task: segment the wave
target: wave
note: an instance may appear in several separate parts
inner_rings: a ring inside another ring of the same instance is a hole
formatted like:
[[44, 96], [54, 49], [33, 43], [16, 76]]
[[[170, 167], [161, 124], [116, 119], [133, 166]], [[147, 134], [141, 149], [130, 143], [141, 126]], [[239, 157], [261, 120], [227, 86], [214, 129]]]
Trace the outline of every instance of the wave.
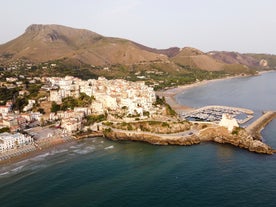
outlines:
[[50, 152], [49, 152], [42, 154], [34, 157], [29, 160], [33, 161], [38, 161], [42, 160], [46, 157], [50, 155]]
[[87, 154], [91, 152], [95, 151], [96, 147], [94, 146], [89, 146], [82, 149], [79, 149], [73, 150], [74, 153], [79, 154]]
[[109, 149], [113, 149], [115, 147], [112, 145], [104, 148], [105, 150]]
[[9, 171], [5, 171], [7, 172], [0, 173], [0, 177], [5, 176], [9, 174]]
[[58, 150], [55, 150], [51, 151], [51, 155], [53, 155], [61, 153], [68, 152], [68, 149], [62, 149]]

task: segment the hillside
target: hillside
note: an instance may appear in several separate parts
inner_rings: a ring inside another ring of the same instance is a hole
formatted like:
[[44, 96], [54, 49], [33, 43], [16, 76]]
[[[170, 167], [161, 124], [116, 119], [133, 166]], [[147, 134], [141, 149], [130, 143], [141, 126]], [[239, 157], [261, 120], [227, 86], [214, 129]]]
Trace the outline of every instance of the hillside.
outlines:
[[207, 53], [215, 59], [222, 62], [229, 64], [238, 64], [245, 65], [249, 67], [253, 67], [255, 68], [260, 66], [259, 60], [251, 56], [245, 54], [241, 54], [236, 52], [229, 52], [221, 51], [223, 52], [217, 51], [214, 51]]
[[276, 69], [276, 55], [270, 54], [245, 54], [259, 61], [260, 64], [264, 64], [264, 65], [268, 64], [267, 65], [266, 67], [270, 68], [271, 69]]
[[106, 37], [90, 31], [82, 29], [76, 29], [59, 25], [31, 25], [26, 30], [24, 34], [13, 40], [5, 44], [0, 46], [0, 61], [12, 61], [23, 58], [36, 63], [65, 58], [76, 60], [82, 63], [96, 65], [121, 64], [131, 64], [146, 61], [153, 61], [167, 59], [166, 56], [144, 50], [132, 42], [124, 39]]
[[195, 68], [208, 71], [216, 71], [237, 72], [244, 72], [248, 69], [247, 65], [245, 65], [238, 63], [232, 62], [228, 62], [222, 59], [216, 58], [209, 54], [210, 53], [205, 53], [201, 51], [194, 48], [186, 47], [185, 47], [175, 56], [172, 59], [174, 62], [183, 66]]
[[[107, 37], [85, 29], [77, 29], [59, 25], [37, 25], [35, 24], [28, 27], [24, 33], [19, 37], [0, 46], [0, 59], [1, 67], [15, 63], [19, 60], [36, 64], [50, 62], [59, 63], [56, 71], [60, 76], [64, 73], [74, 75], [79, 72], [71, 70], [74, 68], [84, 68], [91, 71], [87, 72], [95, 75], [103, 75], [109, 77], [121, 77], [144, 71], [157, 71], [176, 75], [180, 71], [181, 75], [199, 70], [211, 72], [215, 71], [227, 73], [250, 73], [256, 69], [264, 69], [276, 67], [276, 56], [271, 55], [245, 54], [241, 54], [234, 52], [221, 52], [217, 51], [206, 53], [194, 48], [188, 47], [181, 48], [173, 47], [166, 49], [159, 49], [151, 48], [129, 40], [119, 38]], [[109, 71], [94, 71], [95, 68], [102, 69], [107, 67], [113, 70]], [[54, 71], [39, 71], [46, 75]]]

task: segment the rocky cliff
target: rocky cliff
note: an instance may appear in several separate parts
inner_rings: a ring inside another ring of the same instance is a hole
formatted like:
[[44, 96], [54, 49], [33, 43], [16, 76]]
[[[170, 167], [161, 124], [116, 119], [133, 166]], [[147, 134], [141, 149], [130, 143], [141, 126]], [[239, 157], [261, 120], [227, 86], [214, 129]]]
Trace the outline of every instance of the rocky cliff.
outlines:
[[183, 145], [187, 146], [195, 144], [199, 144], [201, 142], [212, 141], [223, 144], [230, 144], [234, 146], [249, 150], [249, 151], [258, 153], [263, 154], [273, 154], [275, 151], [271, 147], [264, 143], [258, 140], [254, 140], [246, 131], [242, 129], [236, 134], [229, 133], [226, 128], [222, 127], [214, 126], [216, 127], [208, 127], [205, 129], [201, 130], [198, 134], [194, 134], [186, 136], [182, 136], [179, 134], [153, 134], [145, 132], [122, 131], [122, 130], [118, 131], [114, 130], [105, 133], [105, 137], [114, 140], [122, 140], [141, 141], [159, 145]]
[[201, 141], [213, 141], [219, 143], [225, 144], [229, 144], [242, 148], [246, 149], [253, 152], [265, 154], [273, 154], [274, 150], [271, 147], [264, 143], [258, 140], [254, 140], [252, 136], [251, 136], [243, 129], [242, 129], [236, 134], [229, 133], [227, 129], [224, 127], [212, 127], [204, 129], [200, 132], [199, 136]]
[[140, 141], [147, 142], [151, 144], [162, 145], [180, 145], [187, 146], [200, 143], [200, 139], [197, 136], [193, 135], [185, 137], [181, 136], [169, 137], [171, 136], [162, 135], [154, 134], [156, 135], [151, 135], [143, 132], [139, 133], [123, 132], [117, 132], [113, 131], [108, 133], [107, 134], [106, 132], [105, 137], [115, 141], [119, 140], [123, 140]]

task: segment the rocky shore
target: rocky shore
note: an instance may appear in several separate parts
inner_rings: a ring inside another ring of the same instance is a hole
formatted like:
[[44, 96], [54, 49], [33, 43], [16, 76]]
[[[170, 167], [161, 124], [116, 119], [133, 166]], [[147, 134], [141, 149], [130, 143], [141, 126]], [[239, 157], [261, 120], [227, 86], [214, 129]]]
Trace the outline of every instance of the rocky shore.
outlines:
[[180, 133], [170, 134], [158, 134], [154, 133], [131, 131], [117, 130], [113, 130], [104, 133], [104, 136], [109, 139], [116, 141], [119, 140], [123, 140], [140, 141], [147, 142], [151, 144], [162, 145], [177, 145], [188, 146], [196, 144], [200, 144], [202, 142], [212, 141], [217, 143], [226, 144], [230, 144], [234, 146], [248, 150], [252, 152], [263, 154], [267, 154], [272, 155], [275, 151], [271, 147], [264, 143], [258, 140], [254, 140], [252, 136], [250, 136], [243, 128], [236, 134], [229, 133], [226, 128], [217, 126], [213, 126], [199, 131], [198, 133], [184, 136]]

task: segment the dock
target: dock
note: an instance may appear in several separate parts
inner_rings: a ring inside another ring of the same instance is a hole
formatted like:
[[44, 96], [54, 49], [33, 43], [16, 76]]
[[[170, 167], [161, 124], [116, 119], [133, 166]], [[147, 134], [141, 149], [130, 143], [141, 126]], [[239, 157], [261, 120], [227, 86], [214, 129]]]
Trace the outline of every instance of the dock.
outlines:
[[276, 111], [266, 111], [268, 112], [264, 112], [264, 114], [262, 116], [252, 123], [247, 127], [246, 126], [246, 131], [255, 139], [261, 139], [261, 135], [260, 133], [263, 128], [275, 118], [276, 118]]
[[[251, 119], [253, 118], [253, 111], [248, 109], [234, 107], [224, 106], [210, 105], [212, 106], [207, 106], [199, 108], [194, 110], [183, 112], [181, 114], [182, 118], [183, 118], [190, 121], [196, 120], [194, 121], [201, 121], [214, 122], [218, 122], [222, 119], [222, 115], [224, 114], [228, 114], [232, 116], [234, 118], [236, 118], [239, 124], [243, 124], [247, 122]], [[244, 118], [238, 117], [242, 115]]]

